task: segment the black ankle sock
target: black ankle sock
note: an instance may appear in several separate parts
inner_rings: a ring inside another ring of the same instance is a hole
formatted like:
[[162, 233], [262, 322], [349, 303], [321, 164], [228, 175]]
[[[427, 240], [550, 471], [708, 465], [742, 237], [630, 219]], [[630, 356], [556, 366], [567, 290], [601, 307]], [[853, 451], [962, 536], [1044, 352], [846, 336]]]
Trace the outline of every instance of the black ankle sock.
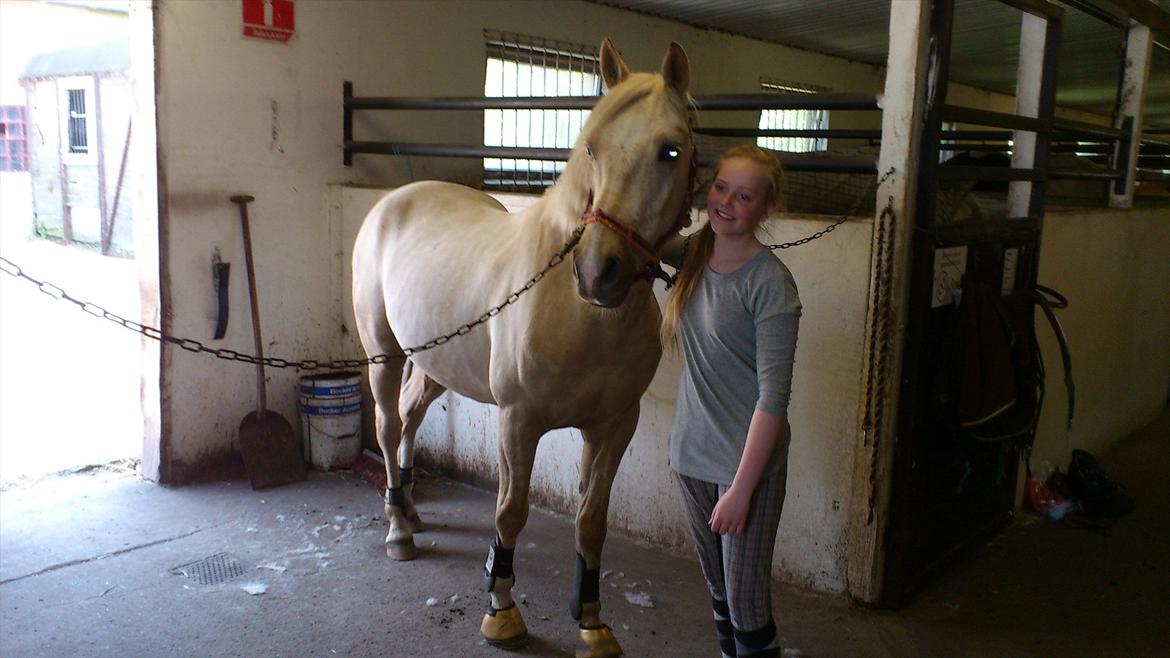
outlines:
[[767, 624], [755, 630], [743, 631], [738, 628], [734, 629], [734, 636], [737, 653], [737, 658], [777, 658], [781, 655], [776, 636], [776, 627], [773, 620], [769, 620]]
[[719, 645], [723, 656], [727, 658], [738, 658], [737, 654], [733, 628], [729, 616], [728, 602], [712, 598], [712, 606]]

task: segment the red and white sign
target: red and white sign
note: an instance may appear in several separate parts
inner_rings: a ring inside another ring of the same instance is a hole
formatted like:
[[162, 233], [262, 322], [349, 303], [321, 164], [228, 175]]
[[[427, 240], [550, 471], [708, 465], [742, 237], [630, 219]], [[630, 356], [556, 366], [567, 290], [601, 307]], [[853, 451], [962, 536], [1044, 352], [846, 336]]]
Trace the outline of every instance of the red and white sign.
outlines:
[[294, 31], [294, 0], [242, 0], [243, 14], [243, 34], [248, 37], [283, 42], [287, 42], [291, 37]]

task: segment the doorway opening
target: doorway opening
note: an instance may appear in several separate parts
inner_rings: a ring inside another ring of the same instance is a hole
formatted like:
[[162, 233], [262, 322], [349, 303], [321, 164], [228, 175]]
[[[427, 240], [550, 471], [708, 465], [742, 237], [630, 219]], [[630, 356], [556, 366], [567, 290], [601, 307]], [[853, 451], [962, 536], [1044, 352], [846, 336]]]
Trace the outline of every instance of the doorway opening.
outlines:
[[[157, 231], [153, 23], [151, 3], [126, 0], [0, 0], [0, 250], [7, 275], [19, 271], [117, 316], [145, 324], [157, 314]], [[0, 479], [0, 488], [59, 472], [115, 464], [157, 463], [157, 441], [148, 442], [150, 409], [158, 407], [157, 396], [157, 348], [138, 333], [55, 298], [23, 276], [0, 276]]]

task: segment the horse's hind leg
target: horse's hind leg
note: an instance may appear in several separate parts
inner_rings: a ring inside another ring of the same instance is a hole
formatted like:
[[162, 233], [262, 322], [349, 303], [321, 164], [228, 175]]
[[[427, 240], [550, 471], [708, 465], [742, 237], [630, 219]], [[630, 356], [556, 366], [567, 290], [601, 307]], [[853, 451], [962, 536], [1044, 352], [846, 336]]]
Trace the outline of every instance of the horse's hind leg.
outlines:
[[576, 655], [591, 658], [609, 658], [621, 655], [621, 648], [609, 627], [601, 621], [600, 586], [600, 560], [607, 529], [607, 515], [612, 484], [621, 460], [637, 425], [639, 409], [636, 403], [629, 412], [601, 426], [582, 429], [583, 439], [580, 490], [581, 497], [576, 518], [576, 590], [572, 596], [570, 606], [572, 615], [579, 623], [579, 637]]
[[501, 408], [498, 439], [499, 455], [499, 485], [495, 517], [497, 535], [489, 549], [485, 570], [485, 585], [491, 599], [491, 605], [481, 624], [481, 633], [489, 643], [502, 648], [513, 649], [520, 647], [527, 641], [527, 629], [511, 593], [514, 582], [513, 559], [518, 536], [527, 521], [529, 509], [528, 496], [532, 470], [538, 442], [546, 429], [533, 423], [523, 414], [512, 408]]
[[[402, 489], [397, 453], [401, 435], [401, 423], [398, 406], [405, 357], [399, 356], [368, 366], [369, 380], [375, 403], [376, 436], [384, 458], [387, 480], [384, 509], [389, 525], [389, 531], [385, 541], [387, 555], [398, 560], [412, 560], [417, 553], [404, 511], [406, 497]], [[399, 344], [386, 320], [386, 311], [380, 287], [369, 285], [369, 280], [355, 277], [354, 295], [356, 324], [363, 347], [368, 355], [401, 353]]]
[[429, 405], [447, 389], [408, 361], [404, 377], [398, 407], [402, 425], [401, 441], [398, 450], [400, 480], [404, 495], [404, 510], [408, 526], [413, 533], [422, 532], [425, 528], [415, 506], [413, 498], [413, 469], [415, 436]]
[[407, 498], [401, 484], [401, 474], [398, 463], [398, 449], [401, 436], [401, 423], [398, 412], [398, 405], [404, 359], [398, 358], [379, 364], [371, 364], [369, 368], [370, 383], [375, 401], [375, 413], [377, 437], [384, 458], [387, 477], [384, 510], [390, 527], [385, 542], [387, 556], [397, 560], [411, 560], [417, 555], [412, 532], [406, 519], [405, 511]]

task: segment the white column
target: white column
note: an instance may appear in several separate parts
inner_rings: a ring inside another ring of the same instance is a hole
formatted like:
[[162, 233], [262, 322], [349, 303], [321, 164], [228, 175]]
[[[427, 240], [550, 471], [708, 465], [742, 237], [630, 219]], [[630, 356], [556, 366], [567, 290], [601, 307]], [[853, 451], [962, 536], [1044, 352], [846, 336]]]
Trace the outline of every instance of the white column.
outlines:
[[1142, 129], [1144, 104], [1151, 58], [1152, 41], [1150, 28], [1132, 21], [1128, 33], [1124, 70], [1119, 101], [1119, 111], [1115, 127], [1122, 127], [1124, 120], [1131, 116], [1133, 120], [1129, 138], [1131, 146], [1127, 162], [1118, 162], [1118, 168], [1125, 172], [1125, 184], [1123, 193], [1117, 193], [1115, 188], [1111, 183], [1110, 190], [1110, 206], [1117, 208], [1128, 208], [1132, 206], [1135, 176]]
[[[1022, 11], [1019, 60], [1016, 95], [1016, 114], [1036, 119], [1039, 115], [1041, 87], [1048, 20]], [[1015, 130], [1013, 134], [1012, 167], [1028, 169], [1035, 167], [1036, 132]], [[1009, 185], [1007, 204], [1008, 217], [1022, 217], [1028, 214], [1033, 183], [1029, 181], [1012, 181]]]
[[[927, 83], [925, 73], [929, 63], [930, 0], [901, 0], [891, 3], [889, 49], [882, 105], [882, 146], [878, 161], [879, 178], [892, 168], [896, 171], [878, 189], [871, 266], [869, 316], [864, 360], [867, 372], [885, 373], [876, 377], [863, 376], [858, 435], [863, 439], [854, 452], [848, 547], [848, 590], [853, 599], [876, 604], [881, 594], [884, 557], [883, 539], [889, 516], [890, 467], [894, 451], [900, 374], [907, 310], [921, 123], [931, 82]], [[866, 410], [880, 404], [880, 421], [870, 426]], [[875, 321], [888, 327], [885, 332], [875, 332]], [[889, 205], [890, 215], [883, 212]]]

